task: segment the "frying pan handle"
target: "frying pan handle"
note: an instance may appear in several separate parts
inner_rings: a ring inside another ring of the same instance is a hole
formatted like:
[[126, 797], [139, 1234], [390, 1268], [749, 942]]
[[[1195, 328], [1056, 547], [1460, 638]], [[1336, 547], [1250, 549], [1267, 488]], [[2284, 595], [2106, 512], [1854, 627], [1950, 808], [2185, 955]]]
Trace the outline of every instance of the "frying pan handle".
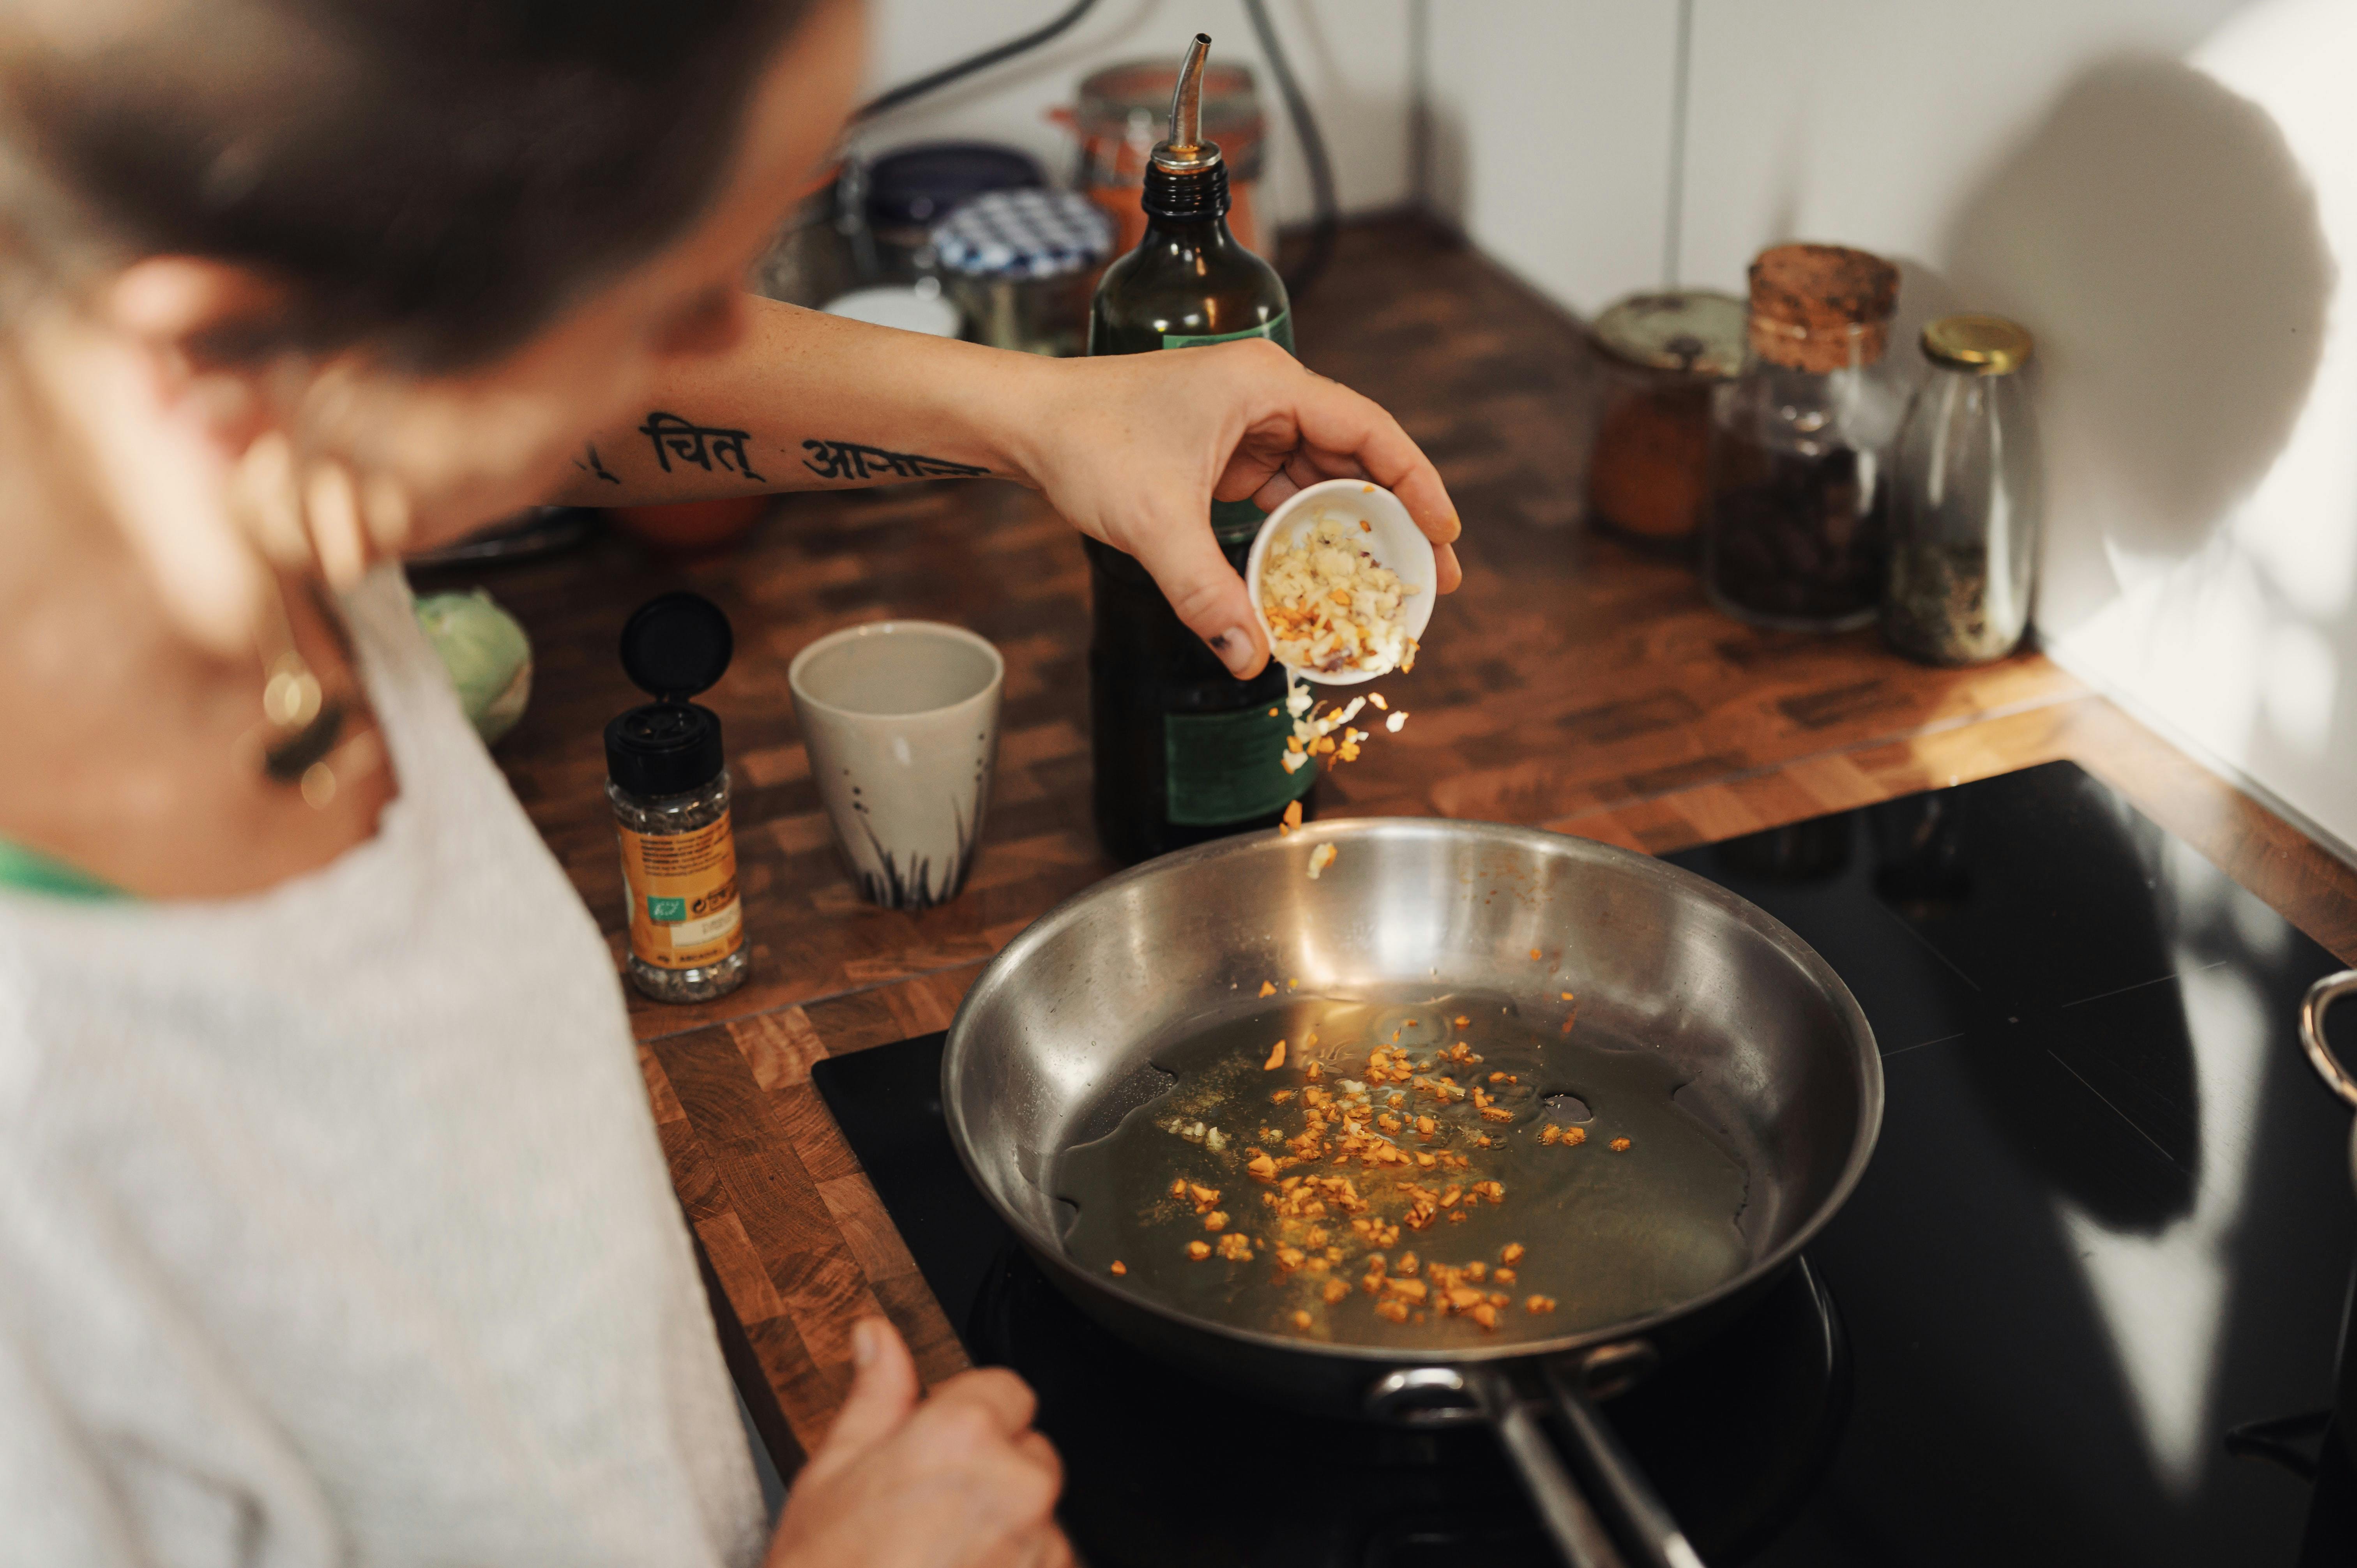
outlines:
[[2323, 1036], [2323, 1015], [2334, 1002], [2357, 991], [2357, 971], [2345, 971], [2319, 980], [2308, 992], [2300, 1008], [2299, 1033], [2303, 1047], [2319, 1074], [2345, 1101], [2357, 1107], [2357, 1079], [2332, 1053]]
[[1545, 1435], [1537, 1420], [1503, 1371], [1483, 1366], [1460, 1375], [1462, 1382], [1476, 1397], [1539, 1511], [1549, 1533], [1570, 1568], [1626, 1568], [1626, 1562]]
[[[1628, 1568], [1627, 1562], [1507, 1372], [1498, 1366], [1426, 1367], [1397, 1369], [1378, 1382], [1366, 1398], [1367, 1412], [1375, 1419], [1427, 1424], [1484, 1417], [1491, 1425], [1570, 1568]], [[1603, 1347], [1568, 1362], [1545, 1364], [1544, 1381], [1574, 1444], [1600, 1480], [1642, 1552], [1642, 1568], [1706, 1568], [1594, 1402], [1640, 1380], [1659, 1359], [1651, 1344], [1639, 1340]]]
[[1571, 1365], [1572, 1377], [1561, 1362], [1547, 1362], [1544, 1377], [1571, 1438], [1604, 1487], [1650, 1568], [1705, 1568], [1703, 1563], [1594, 1402], [1594, 1394], [1616, 1392], [1641, 1379], [1658, 1359], [1652, 1347], [1641, 1340], [1602, 1348]]

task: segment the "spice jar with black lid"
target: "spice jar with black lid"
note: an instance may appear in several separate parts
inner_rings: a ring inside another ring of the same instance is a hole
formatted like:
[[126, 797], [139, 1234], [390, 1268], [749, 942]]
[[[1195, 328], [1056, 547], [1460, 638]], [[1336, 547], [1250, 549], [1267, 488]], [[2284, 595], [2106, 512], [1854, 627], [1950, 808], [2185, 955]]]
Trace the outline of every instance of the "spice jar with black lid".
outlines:
[[1884, 356], [1897, 294], [1898, 271], [1878, 256], [1837, 246], [1791, 243], [1764, 250], [1751, 265], [1745, 368], [1716, 404], [1708, 460], [1708, 498], [1702, 540], [1705, 590], [1717, 608], [1751, 624], [1783, 629], [1835, 631], [1867, 626], [1878, 618], [1886, 575], [1888, 488], [1881, 467], [1902, 406], [1898, 392], [1876, 368]]
[[629, 926], [628, 975], [638, 990], [659, 1002], [705, 1001], [735, 990], [750, 970], [741, 919], [721, 723], [716, 714], [688, 700], [718, 682], [733, 655], [733, 633], [722, 610], [700, 596], [683, 592], [662, 596], [640, 606], [626, 622], [620, 642], [621, 663], [634, 682], [657, 699], [617, 716], [605, 729], [608, 797], [618, 822]]
[[1746, 308], [1742, 301], [1725, 294], [1691, 290], [1629, 296], [1602, 311], [1589, 329], [1599, 356], [1603, 381], [1587, 472], [1587, 521], [1599, 532], [1647, 553], [1684, 559], [1694, 553], [1703, 510], [1713, 397], [1740, 369], [1745, 350]]

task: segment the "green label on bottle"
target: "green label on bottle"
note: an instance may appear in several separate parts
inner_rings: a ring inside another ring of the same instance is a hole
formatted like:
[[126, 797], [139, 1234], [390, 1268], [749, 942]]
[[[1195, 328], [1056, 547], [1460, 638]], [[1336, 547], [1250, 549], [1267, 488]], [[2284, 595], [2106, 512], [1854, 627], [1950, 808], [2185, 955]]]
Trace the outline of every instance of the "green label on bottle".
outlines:
[[[1292, 354], [1294, 342], [1288, 310], [1279, 312], [1273, 319], [1243, 330], [1212, 335], [1163, 334], [1163, 349], [1183, 349], [1265, 337]], [[1248, 538], [1256, 533], [1265, 515], [1256, 504], [1249, 499], [1211, 502], [1211, 515], [1215, 532], [1223, 539], [1237, 537]]]
[[1281, 761], [1293, 726], [1280, 703], [1215, 714], [1168, 713], [1164, 715], [1168, 821], [1185, 826], [1220, 826], [1273, 814], [1308, 791], [1316, 775], [1314, 762], [1287, 773]]
[[1180, 349], [1211, 345], [1247, 338], [1266, 338], [1275, 342], [1289, 353], [1295, 352], [1289, 309], [1280, 312], [1270, 320], [1239, 331], [1208, 335], [1163, 334], [1161, 347], [1166, 349]]

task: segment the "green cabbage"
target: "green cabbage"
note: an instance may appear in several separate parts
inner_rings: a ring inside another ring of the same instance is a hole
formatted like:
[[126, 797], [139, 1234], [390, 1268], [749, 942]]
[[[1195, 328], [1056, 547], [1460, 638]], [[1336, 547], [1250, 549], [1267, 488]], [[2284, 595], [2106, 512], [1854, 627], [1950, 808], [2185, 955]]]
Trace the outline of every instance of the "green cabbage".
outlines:
[[520, 624], [479, 587], [469, 593], [444, 593], [418, 600], [414, 607], [421, 627], [452, 678], [468, 717], [486, 743], [497, 741], [522, 717], [529, 699], [533, 665], [531, 643]]

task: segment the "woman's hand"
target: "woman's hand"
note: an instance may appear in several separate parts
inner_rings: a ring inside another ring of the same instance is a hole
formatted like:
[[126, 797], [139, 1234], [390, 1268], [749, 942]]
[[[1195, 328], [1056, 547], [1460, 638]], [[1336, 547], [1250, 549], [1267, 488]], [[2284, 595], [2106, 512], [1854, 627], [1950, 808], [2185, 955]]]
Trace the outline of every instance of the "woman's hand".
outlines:
[[887, 1321], [871, 1317], [854, 1326], [856, 1381], [833, 1430], [796, 1478], [764, 1568], [1071, 1568], [1073, 1556], [1051, 1513], [1061, 1485], [1061, 1465], [1049, 1442], [1028, 1425], [1037, 1402], [1020, 1379], [1002, 1369], [974, 1370], [949, 1380], [922, 1398], [910, 1353]]
[[1462, 576], [1450, 544], [1461, 531], [1436, 468], [1388, 413], [1369, 399], [1310, 371], [1273, 342], [1243, 340], [1222, 346], [1045, 363], [1038, 399], [1017, 400], [1001, 445], [1020, 463], [1023, 476], [1082, 532], [1135, 556], [1154, 577], [1179, 617], [1240, 679], [1256, 675], [1268, 659], [1265, 638], [1241, 579], [1225, 560], [1210, 529], [1210, 502], [1250, 499], [1266, 511], [1306, 486], [1334, 478], [1367, 478], [1394, 491], [1437, 548], [1439, 592], [1453, 592]]

